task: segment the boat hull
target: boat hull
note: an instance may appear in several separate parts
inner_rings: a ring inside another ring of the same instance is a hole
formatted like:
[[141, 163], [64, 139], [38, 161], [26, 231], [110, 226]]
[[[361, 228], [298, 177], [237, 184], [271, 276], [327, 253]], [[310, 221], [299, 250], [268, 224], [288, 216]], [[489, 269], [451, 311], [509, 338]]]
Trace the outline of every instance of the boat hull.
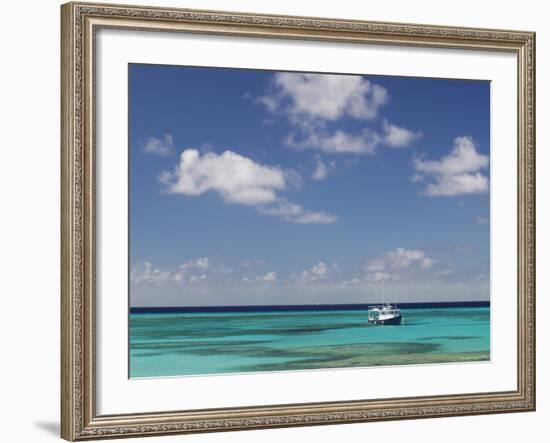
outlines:
[[402, 321], [402, 316], [400, 315], [401, 316], [391, 317], [393, 318], [378, 320], [380, 319], [369, 320], [369, 324], [378, 325], [400, 325]]

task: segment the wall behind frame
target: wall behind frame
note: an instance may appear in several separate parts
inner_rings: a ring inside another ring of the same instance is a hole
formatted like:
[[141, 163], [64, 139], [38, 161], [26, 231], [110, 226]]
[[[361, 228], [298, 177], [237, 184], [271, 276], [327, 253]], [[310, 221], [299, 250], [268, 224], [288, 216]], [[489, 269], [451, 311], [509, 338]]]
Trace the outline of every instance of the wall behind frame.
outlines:
[[[0, 315], [0, 332], [2, 339], [2, 363], [0, 367], [0, 406], [3, 418], [2, 440], [7, 442], [58, 441], [59, 415], [59, 80], [59, 2], [55, 0], [29, 0], [25, 2], [10, 2], [3, 5], [2, 14], [5, 18], [0, 31], [2, 44], [0, 78], [0, 194], [0, 293], [2, 300]], [[539, 123], [550, 119], [550, 85], [542, 80], [550, 77], [550, 32], [545, 23], [547, 15], [542, 2], [527, 0], [521, 2], [464, 0], [459, 3], [444, 3], [427, 0], [391, 0], [365, 3], [348, 0], [333, 2], [309, 2], [305, 0], [264, 0], [260, 3], [241, 0], [126, 0], [134, 4], [347, 18], [370, 20], [529, 30], [537, 32], [537, 110]], [[308, 441], [327, 442], [362, 442], [372, 440], [419, 442], [475, 442], [487, 439], [503, 442], [516, 441], [535, 436], [546, 430], [544, 418], [550, 415], [550, 382], [543, 375], [550, 371], [550, 358], [542, 346], [550, 335], [550, 327], [542, 313], [550, 311], [550, 276], [540, 271], [537, 276], [537, 335], [539, 346], [537, 358], [538, 390], [536, 413], [421, 420], [199, 435], [136, 439], [145, 442], [180, 441], [188, 443]], [[550, 145], [550, 129], [540, 123], [537, 129], [538, 202], [537, 211], [537, 256], [539, 264], [550, 263], [550, 233], [541, 227], [550, 225], [550, 199], [544, 199], [545, 191], [550, 188], [550, 152], [542, 147]]]

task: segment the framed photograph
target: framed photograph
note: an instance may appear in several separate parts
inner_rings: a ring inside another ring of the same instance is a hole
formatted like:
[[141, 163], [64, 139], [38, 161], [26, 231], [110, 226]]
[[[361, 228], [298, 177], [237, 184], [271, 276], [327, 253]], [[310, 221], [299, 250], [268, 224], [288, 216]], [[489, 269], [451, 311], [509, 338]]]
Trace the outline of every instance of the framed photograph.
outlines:
[[528, 32], [83, 3], [62, 5], [62, 415], [61, 434], [67, 440], [235, 430], [524, 411], [535, 410], [535, 34]]

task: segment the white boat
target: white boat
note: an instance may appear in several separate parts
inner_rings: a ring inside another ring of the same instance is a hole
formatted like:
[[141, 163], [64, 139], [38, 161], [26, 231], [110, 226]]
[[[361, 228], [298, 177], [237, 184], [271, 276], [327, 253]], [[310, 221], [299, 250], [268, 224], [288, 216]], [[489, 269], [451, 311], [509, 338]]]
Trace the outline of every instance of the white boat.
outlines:
[[402, 316], [401, 311], [396, 305], [386, 304], [380, 305], [373, 305], [368, 307], [368, 323], [375, 325], [400, 325], [402, 321]]
[[[382, 281], [382, 293], [383, 303], [379, 305], [374, 305], [368, 306], [368, 323], [375, 325], [400, 325], [402, 322], [402, 316], [401, 311], [394, 300], [394, 304], [385, 303], [385, 288], [384, 281]], [[395, 300], [395, 291], [394, 293], [394, 298]]]

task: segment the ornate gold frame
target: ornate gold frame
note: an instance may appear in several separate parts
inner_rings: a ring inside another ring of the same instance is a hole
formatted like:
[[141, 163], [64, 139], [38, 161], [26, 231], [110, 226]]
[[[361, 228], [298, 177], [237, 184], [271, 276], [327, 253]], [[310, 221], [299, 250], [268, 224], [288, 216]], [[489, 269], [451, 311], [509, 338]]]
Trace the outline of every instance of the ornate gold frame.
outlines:
[[[69, 3], [62, 6], [61, 72], [62, 78], [62, 179], [62, 217], [61, 386], [61, 436], [70, 441], [101, 438], [266, 428], [523, 411], [533, 411], [535, 407], [535, 33], [510, 31], [281, 16], [99, 4]], [[512, 52], [517, 55], [518, 65], [518, 371], [517, 389], [513, 391], [457, 395], [287, 405], [99, 416], [95, 412], [95, 271], [94, 70], [94, 33], [98, 28], [107, 28], [298, 39], [487, 50]]]

